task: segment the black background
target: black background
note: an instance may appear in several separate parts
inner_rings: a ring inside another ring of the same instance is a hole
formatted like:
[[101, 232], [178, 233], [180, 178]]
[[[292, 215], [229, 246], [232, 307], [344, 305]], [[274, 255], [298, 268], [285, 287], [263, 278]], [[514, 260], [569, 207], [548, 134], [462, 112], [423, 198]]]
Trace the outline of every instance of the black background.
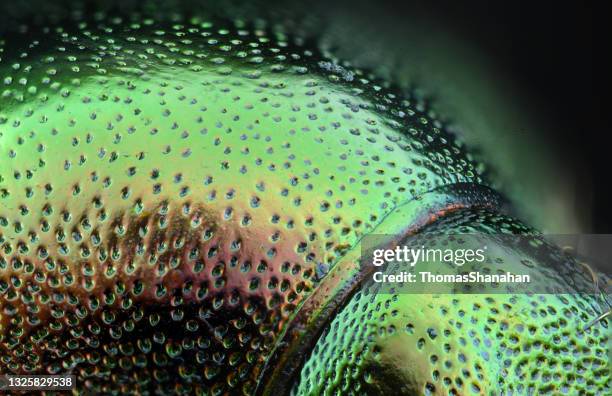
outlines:
[[[496, 60], [496, 65], [515, 80], [534, 100], [545, 121], [554, 124], [552, 138], [558, 142], [563, 157], [576, 168], [578, 179], [578, 197], [584, 197], [584, 205], [592, 207], [593, 233], [612, 233], [611, 197], [610, 190], [612, 154], [610, 150], [609, 127], [603, 120], [603, 102], [604, 82], [599, 78], [605, 70], [610, 70], [604, 62], [604, 53], [609, 46], [607, 38], [611, 35], [602, 20], [605, 13], [602, 7], [596, 7], [591, 4], [576, 2], [570, 5], [552, 1], [512, 2], [454, 2], [419, 4], [417, 9], [432, 18], [440, 19], [456, 33]], [[389, 13], [414, 10], [409, 6], [386, 2], [385, 7]]]

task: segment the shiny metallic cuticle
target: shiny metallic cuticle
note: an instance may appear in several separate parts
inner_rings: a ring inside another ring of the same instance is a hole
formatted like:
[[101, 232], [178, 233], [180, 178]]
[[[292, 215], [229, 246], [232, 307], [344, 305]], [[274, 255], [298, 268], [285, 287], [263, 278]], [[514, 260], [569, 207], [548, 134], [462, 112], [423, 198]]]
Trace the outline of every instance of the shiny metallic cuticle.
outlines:
[[[485, 232], [532, 230], [499, 212], [501, 199], [481, 172], [483, 168], [448, 131], [446, 126], [418, 95], [401, 96], [389, 84], [278, 31], [211, 18], [172, 23], [151, 19], [98, 16], [42, 29], [7, 35], [0, 40], [0, 373], [74, 373], [82, 391], [107, 394], [143, 393], [174, 394], [383, 394], [399, 380], [404, 393], [482, 394], [489, 389], [502, 392], [555, 391], [554, 381], [584, 393], [604, 389], [608, 378], [600, 369], [607, 322], [601, 322], [580, 336], [573, 329], [596, 314], [588, 298], [543, 299], [482, 296], [381, 295], [361, 287], [358, 247], [363, 236], [374, 232], [406, 236], [434, 227]], [[588, 379], [571, 378], [567, 371], [568, 357], [576, 356]], [[495, 345], [500, 356], [485, 356]]]

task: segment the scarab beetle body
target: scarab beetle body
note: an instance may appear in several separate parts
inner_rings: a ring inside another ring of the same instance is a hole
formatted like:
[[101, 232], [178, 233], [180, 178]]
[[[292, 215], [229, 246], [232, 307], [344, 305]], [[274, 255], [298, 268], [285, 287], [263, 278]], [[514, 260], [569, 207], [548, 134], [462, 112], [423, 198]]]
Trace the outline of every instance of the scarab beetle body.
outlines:
[[[405, 393], [503, 393], [571, 389], [595, 393], [607, 387], [604, 350], [607, 337], [605, 321], [575, 339], [575, 329], [596, 315], [588, 297], [545, 298], [474, 296], [392, 296], [357, 290], [363, 278], [358, 262], [360, 239], [371, 232], [409, 236], [433, 226], [495, 232], [505, 227], [521, 232], [530, 230], [498, 213], [499, 201], [475, 163], [420, 100], [401, 96], [365, 72], [341, 65], [316, 50], [269, 31], [212, 19], [172, 24], [150, 20], [103, 18], [7, 36], [1, 43], [0, 88], [0, 373], [73, 373], [84, 390], [107, 393], [156, 393], [247, 394], [280, 391], [298, 394], [343, 393], [385, 393], [396, 387]], [[581, 381], [565, 370], [566, 356], [575, 355], [591, 376]], [[519, 356], [509, 365], [494, 356], [485, 359], [483, 350]], [[528, 310], [548, 312], [548, 328]], [[549, 363], [549, 369], [539, 369], [541, 360]]]

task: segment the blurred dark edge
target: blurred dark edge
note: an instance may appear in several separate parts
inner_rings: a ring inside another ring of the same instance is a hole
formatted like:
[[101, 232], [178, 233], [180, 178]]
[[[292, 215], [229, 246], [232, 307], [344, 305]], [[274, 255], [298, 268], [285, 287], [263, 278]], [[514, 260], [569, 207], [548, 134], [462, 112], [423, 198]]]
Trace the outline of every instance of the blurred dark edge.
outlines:
[[610, 181], [609, 149], [605, 139], [610, 130], [603, 120], [603, 81], [605, 37], [603, 18], [604, 11], [587, 2], [569, 5], [551, 1], [493, 3], [481, 1], [455, 2], [402, 2], [382, 0], [370, 1], [308, 2], [271, 0], [243, 2], [231, 0], [213, 2], [197, 1], [172, 1], [101, 0], [93, 1], [61, 0], [32, 0], [0, 3], [0, 40], [4, 31], [20, 28], [19, 25], [46, 24], [50, 22], [60, 22], [71, 13], [80, 12], [86, 15], [98, 10], [121, 13], [136, 12], [170, 15], [174, 11], [185, 14], [206, 13], [238, 18], [265, 17], [270, 13], [277, 19], [308, 16], [333, 22], [340, 13], [345, 19], [363, 20], [364, 15], [375, 30], [401, 32], [411, 21], [430, 20], [433, 26], [443, 26], [448, 34], [468, 43], [494, 63], [500, 75], [527, 95], [543, 123], [551, 126], [545, 133], [538, 129], [526, 132], [531, 134], [547, 133], [546, 139], [556, 142], [555, 146], [537, 147], [543, 154], [552, 152], [567, 168], [573, 181], [575, 211], [585, 224], [584, 231], [599, 233], [612, 233], [612, 218], [608, 204], [612, 202], [608, 186]]

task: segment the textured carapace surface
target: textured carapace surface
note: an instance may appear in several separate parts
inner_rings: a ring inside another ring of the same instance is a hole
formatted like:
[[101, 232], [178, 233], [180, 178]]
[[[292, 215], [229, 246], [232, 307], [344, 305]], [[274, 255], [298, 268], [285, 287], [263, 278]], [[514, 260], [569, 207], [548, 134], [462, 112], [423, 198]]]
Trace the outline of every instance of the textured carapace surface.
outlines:
[[172, 24], [150, 20], [101, 17], [0, 38], [0, 373], [74, 373], [84, 389], [108, 393], [143, 392], [254, 393], [263, 366], [298, 307], [361, 236], [372, 231], [399, 206], [441, 186], [463, 183], [483, 184], [474, 164], [421, 102], [398, 97], [360, 71], [343, 66], [281, 35], [241, 25], [201, 20]]
[[[411, 286], [398, 285], [395, 289], [383, 289], [379, 283], [368, 282], [363, 285], [324, 330], [292, 391], [293, 395], [336, 394], [513, 395], [608, 394], [610, 377], [608, 356], [610, 327], [605, 320], [588, 326], [607, 306], [597, 293], [571, 293], [572, 287], [563, 288], [569, 293], [422, 294], [406, 293]], [[589, 277], [571, 257], [563, 257], [558, 248], [535, 244], [520, 251], [505, 251], [502, 257], [487, 254], [487, 261], [481, 270], [493, 272], [501, 266], [514, 273], [528, 273], [530, 269], [540, 276], [540, 281], [555, 285], [568, 281], [574, 285], [574, 290], [584, 290], [577, 284], [590, 281]], [[448, 243], [447, 237], [458, 234], [476, 233], [491, 236], [487, 241], [490, 248], [500, 233], [512, 233], [530, 236], [536, 241], [538, 233], [515, 220], [484, 209], [462, 209], [423, 229], [420, 235], [432, 238], [431, 245]], [[410, 267], [404, 263], [392, 263], [384, 270], [388, 273], [399, 273], [393, 266]], [[549, 256], [547, 260], [533, 260], [534, 256]]]

